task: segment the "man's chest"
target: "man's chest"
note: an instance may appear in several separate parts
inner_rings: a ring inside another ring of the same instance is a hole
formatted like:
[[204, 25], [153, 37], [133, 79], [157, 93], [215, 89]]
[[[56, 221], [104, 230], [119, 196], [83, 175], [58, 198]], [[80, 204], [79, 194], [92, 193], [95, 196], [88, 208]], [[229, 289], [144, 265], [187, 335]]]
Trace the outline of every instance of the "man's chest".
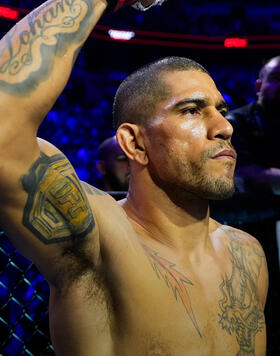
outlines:
[[148, 350], [159, 350], [152, 355], [186, 355], [186, 351], [191, 355], [217, 355], [221, 354], [236, 355], [239, 351], [250, 350], [254, 353], [256, 336], [264, 327], [263, 314], [259, 308], [257, 298], [250, 286], [252, 282], [245, 271], [245, 267], [229, 262], [226, 268], [221, 269], [219, 264], [212, 260], [195, 270], [179, 263], [145, 246], [141, 247], [127, 266], [125, 257], [120, 265], [114, 269], [118, 274], [115, 279], [114, 290], [119, 285], [119, 291], [115, 296], [117, 300], [117, 324], [119, 329], [115, 330], [120, 348], [124, 350], [134, 348], [135, 356], [139, 347], [139, 355], [148, 354]]

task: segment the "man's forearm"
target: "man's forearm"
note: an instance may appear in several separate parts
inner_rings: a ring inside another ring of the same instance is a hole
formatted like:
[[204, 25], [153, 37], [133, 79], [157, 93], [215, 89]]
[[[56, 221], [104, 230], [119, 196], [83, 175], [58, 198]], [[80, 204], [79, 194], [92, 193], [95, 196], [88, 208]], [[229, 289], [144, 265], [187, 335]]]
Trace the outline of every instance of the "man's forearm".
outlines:
[[[11, 96], [29, 98], [38, 95], [42, 101], [41, 106], [45, 105], [47, 111], [62, 91], [68, 79], [78, 52], [107, 6], [106, 0], [50, 0], [45, 3], [28, 15], [11, 29], [1, 41], [0, 46], [0, 90]], [[40, 96], [41, 87], [42, 91]]]

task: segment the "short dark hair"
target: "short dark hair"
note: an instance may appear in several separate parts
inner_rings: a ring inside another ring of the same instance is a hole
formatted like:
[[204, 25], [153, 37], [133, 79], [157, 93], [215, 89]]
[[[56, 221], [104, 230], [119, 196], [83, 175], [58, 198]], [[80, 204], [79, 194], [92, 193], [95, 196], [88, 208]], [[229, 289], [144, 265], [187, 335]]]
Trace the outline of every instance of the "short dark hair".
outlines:
[[267, 69], [268, 65], [271, 61], [275, 61], [276, 59], [280, 64], [280, 56], [275, 56], [277, 57], [273, 57], [265, 61], [264, 64], [260, 70], [259, 75], [259, 79], [263, 80], [265, 77], [267, 73]]
[[122, 123], [127, 122], [145, 126], [153, 116], [155, 113], [156, 105], [161, 101], [167, 98], [170, 93], [170, 89], [166, 83], [162, 79], [162, 75], [169, 72], [196, 70], [209, 74], [205, 68], [198, 63], [190, 59], [182, 57], [167, 57], [151, 63], [137, 70], [127, 77], [120, 85], [115, 96], [113, 108], [113, 118], [114, 128], [117, 129]]
[[116, 138], [117, 137], [113, 136], [106, 139], [98, 146], [97, 151], [97, 155], [99, 160], [104, 160], [106, 161], [109, 157], [112, 151], [117, 144]]

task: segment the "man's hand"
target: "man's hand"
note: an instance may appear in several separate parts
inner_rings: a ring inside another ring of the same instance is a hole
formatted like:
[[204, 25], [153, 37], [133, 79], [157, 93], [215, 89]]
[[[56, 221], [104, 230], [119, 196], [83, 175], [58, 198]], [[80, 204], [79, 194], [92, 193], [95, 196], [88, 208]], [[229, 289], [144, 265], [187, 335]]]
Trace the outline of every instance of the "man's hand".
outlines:
[[142, 0], [141, 2], [144, 7], [146, 7], [151, 6], [154, 2], [154, 0]]
[[136, 9], [141, 11], [145, 11], [149, 9], [149, 8], [153, 6], [160, 5], [167, 0], [137, 0], [132, 6]]
[[108, 4], [108, 7], [109, 11], [116, 11], [123, 7], [127, 6], [131, 6], [137, 9], [138, 10], [143, 11], [147, 10], [151, 7], [157, 5], [161, 5], [165, 0], [107, 0]]

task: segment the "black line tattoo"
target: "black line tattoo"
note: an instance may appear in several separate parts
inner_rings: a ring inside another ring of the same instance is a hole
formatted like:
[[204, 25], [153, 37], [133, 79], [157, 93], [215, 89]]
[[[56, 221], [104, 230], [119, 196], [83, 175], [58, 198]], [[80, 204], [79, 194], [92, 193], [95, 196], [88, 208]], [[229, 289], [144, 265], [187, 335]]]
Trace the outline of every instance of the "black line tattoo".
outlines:
[[41, 152], [40, 156], [30, 168], [28, 173], [21, 178], [22, 185], [29, 196], [24, 209], [22, 223], [26, 227], [38, 238], [45, 244], [57, 243], [75, 238], [82, 238], [94, 229], [95, 223], [87, 198], [71, 165], [64, 155], [58, 154], [50, 157]]
[[153, 269], [159, 279], [163, 279], [167, 286], [167, 287], [171, 289], [176, 300], [180, 299], [185, 308], [185, 309], [193, 324], [200, 337], [202, 338], [202, 336], [192, 308], [190, 297], [187, 290], [187, 286], [193, 286], [194, 284], [185, 276], [180, 272], [175, 269], [176, 265], [173, 263], [158, 255], [158, 253], [154, 251], [150, 248], [142, 244], [142, 245], [146, 252]]
[[232, 264], [232, 272], [230, 277], [224, 275], [220, 287], [223, 297], [219, 302], [219, 305], [222, 313], [219, 316], [219, 322], [222, 328], [230, 334], [235, 334], [238, 343], [240, 348], [236, 356], [244, 355], [249, 356], [255, 356], [255, 340], [256, 334], [264, 328], [265, 322], [264, 314], [261, 308], [257, 286], [261, 268], [264, 261], [265, 257], [261, 249], [254, 246], [249, 248], [242, 246], [235, 232], [227, 229], [226, 232], [231, 238], [230, 244], [228, 248]]
[[[75, 42], [79, 44], [85, 37], [90, 26], [91, 18], [94, 11], [92, 0], [50, 0], [27, 16], [26, 28], [19, 33], [16, 25], [11, 31], [10, 30], [2, 40], [6, 42], [0, 53], [0, 73], [6, 74], [5, 80], [0, 80], [0, 88], [11, 94], [18, 95], [26, 95], [36, 88], [39, 82], [47, 77], [51, 71], [54, 57], [63, 54], [68, 45]], [[73, 61], [78, 53], [75, 50]]]

